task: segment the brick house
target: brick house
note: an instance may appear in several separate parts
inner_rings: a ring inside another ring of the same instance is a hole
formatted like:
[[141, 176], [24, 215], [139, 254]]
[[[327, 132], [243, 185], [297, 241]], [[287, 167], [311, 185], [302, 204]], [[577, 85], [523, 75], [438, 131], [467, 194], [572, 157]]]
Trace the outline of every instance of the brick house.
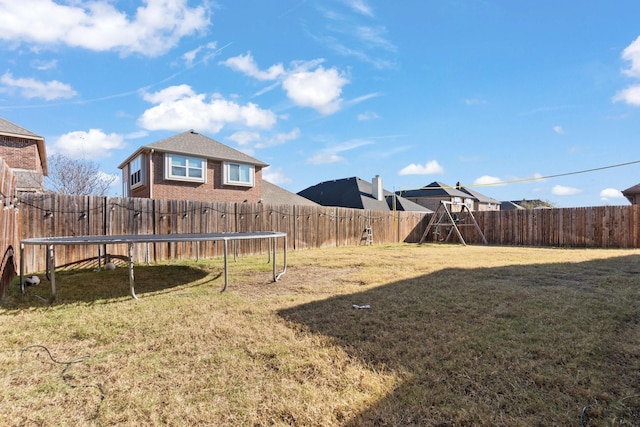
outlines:
[[142, 146], [117, 167], [122, 170], [123, 196], [160, 199], [174, 199], [200, 201], [241, 202], [258, 203], [262, 198], [262, 169], [269, 165], [250, 156], [191, 130], [148, 145]]
[[12, 170], [16, 178], [16, 192], [35, 192], [39, 193], [44, 191], [44, 176], [48, 175], [47, 158], [44, 138], [34, 133], [4, 119], [0, 117], [0, 156]]

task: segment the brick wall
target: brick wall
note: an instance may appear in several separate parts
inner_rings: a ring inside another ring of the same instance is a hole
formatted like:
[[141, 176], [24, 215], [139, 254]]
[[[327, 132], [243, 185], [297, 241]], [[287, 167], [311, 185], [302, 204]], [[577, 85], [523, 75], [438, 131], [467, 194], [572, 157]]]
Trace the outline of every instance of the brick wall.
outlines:
[[16, 169], [23, 169], [30, 170], [42, 173], [42, 165], [40, 161], [36, 141], [28, 139], [5, 136], [0, 136], [0, 156], [6, 163], [10, 167]]

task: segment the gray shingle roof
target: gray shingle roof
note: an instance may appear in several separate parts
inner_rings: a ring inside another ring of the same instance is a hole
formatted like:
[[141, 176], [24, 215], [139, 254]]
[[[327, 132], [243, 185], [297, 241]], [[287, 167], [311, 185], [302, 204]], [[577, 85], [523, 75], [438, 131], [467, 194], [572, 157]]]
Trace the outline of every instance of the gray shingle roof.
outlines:
[[[356, 177], [352, 177], [337, 180], [327, 181], [320, 183], [298, 192], [298, 194], [319, 204], [325, 206], [332, 206], [381, 211], [388, 211], [393, 209], [393, 193], [383, 189], [384, 200], [378, 200], [373, 197], [373, 188], [372, 183]], [[396, 210], [427, 212], [432, 212], [427, 208], [419, 205], [401, 197], [396, 198]]]
[[288, 191], [276, 185], [262, 179], [262, 201], [267, 204], [282, 205], [295, 205], [318, 206], [318, 204], [310, 200], [296, 194]]
[[36, 139], [40, 139], [40, 140], [44, 139], [44, 138], [32, 132], [4, 119], [0, 117], [0, 134], [3, 134], [15, 136], [21, 136]]
[[451, 186], [435, 181], [421, 188], [412, 190], [406, 190], [399, 192], [402, 196], [407, 197], [458, 197], [465, 198], [469, 197], [469, 194], [463, 192]]
[[501, 202], [497, 200], [482, 194], [474, 190], [470, 189], [466, 187], [461, 187], [461, 191], [464, 192], [473, 197], [478, 201], [482, 203], [500, 204]]
[[640, 192], [640, 183], [638, 184], [633, 186], [626, 189], [622, 191], [623, 195], [628, 196], [626, 195], [639, 194]]
[[194, 131], [191, 130], [141, 147], [143, 148], [166, 152], [176, 153], [218, 160], [239, 162], [264, 167], [269, 165], [248, 155]]
[[509, 210], [524, 210], [525, 208], [511, 201], [503, 201], [502, 203], [501, 201], [501, 206], [500, 210], [504, 211]]

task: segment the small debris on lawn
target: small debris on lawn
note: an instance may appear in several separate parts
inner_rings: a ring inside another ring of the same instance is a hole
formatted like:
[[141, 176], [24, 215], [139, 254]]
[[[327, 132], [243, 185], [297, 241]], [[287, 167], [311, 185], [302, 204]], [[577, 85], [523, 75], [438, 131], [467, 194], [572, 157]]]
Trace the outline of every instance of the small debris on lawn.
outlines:
[[351, 306], [355, 309], [370, 309], [370, 305], [368, 304], [364, 305], [360, 305], [354, 304]]
[[39, 285], [40, 281], [39, 277], [35, 275], [31, 276], [30, 276], [25, 279], [24, 282], [26, 286], [35, 286]]

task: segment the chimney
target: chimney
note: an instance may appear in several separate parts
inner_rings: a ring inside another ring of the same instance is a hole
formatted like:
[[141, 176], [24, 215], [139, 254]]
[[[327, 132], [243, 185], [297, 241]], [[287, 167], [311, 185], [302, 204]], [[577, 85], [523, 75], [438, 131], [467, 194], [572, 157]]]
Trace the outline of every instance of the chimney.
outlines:
[[372, 194], [373, 198], [380, 201], [384, 200], [384, 196], [382, 182], [382, 178], [378, 175], [376, 175], [372, 180]]

